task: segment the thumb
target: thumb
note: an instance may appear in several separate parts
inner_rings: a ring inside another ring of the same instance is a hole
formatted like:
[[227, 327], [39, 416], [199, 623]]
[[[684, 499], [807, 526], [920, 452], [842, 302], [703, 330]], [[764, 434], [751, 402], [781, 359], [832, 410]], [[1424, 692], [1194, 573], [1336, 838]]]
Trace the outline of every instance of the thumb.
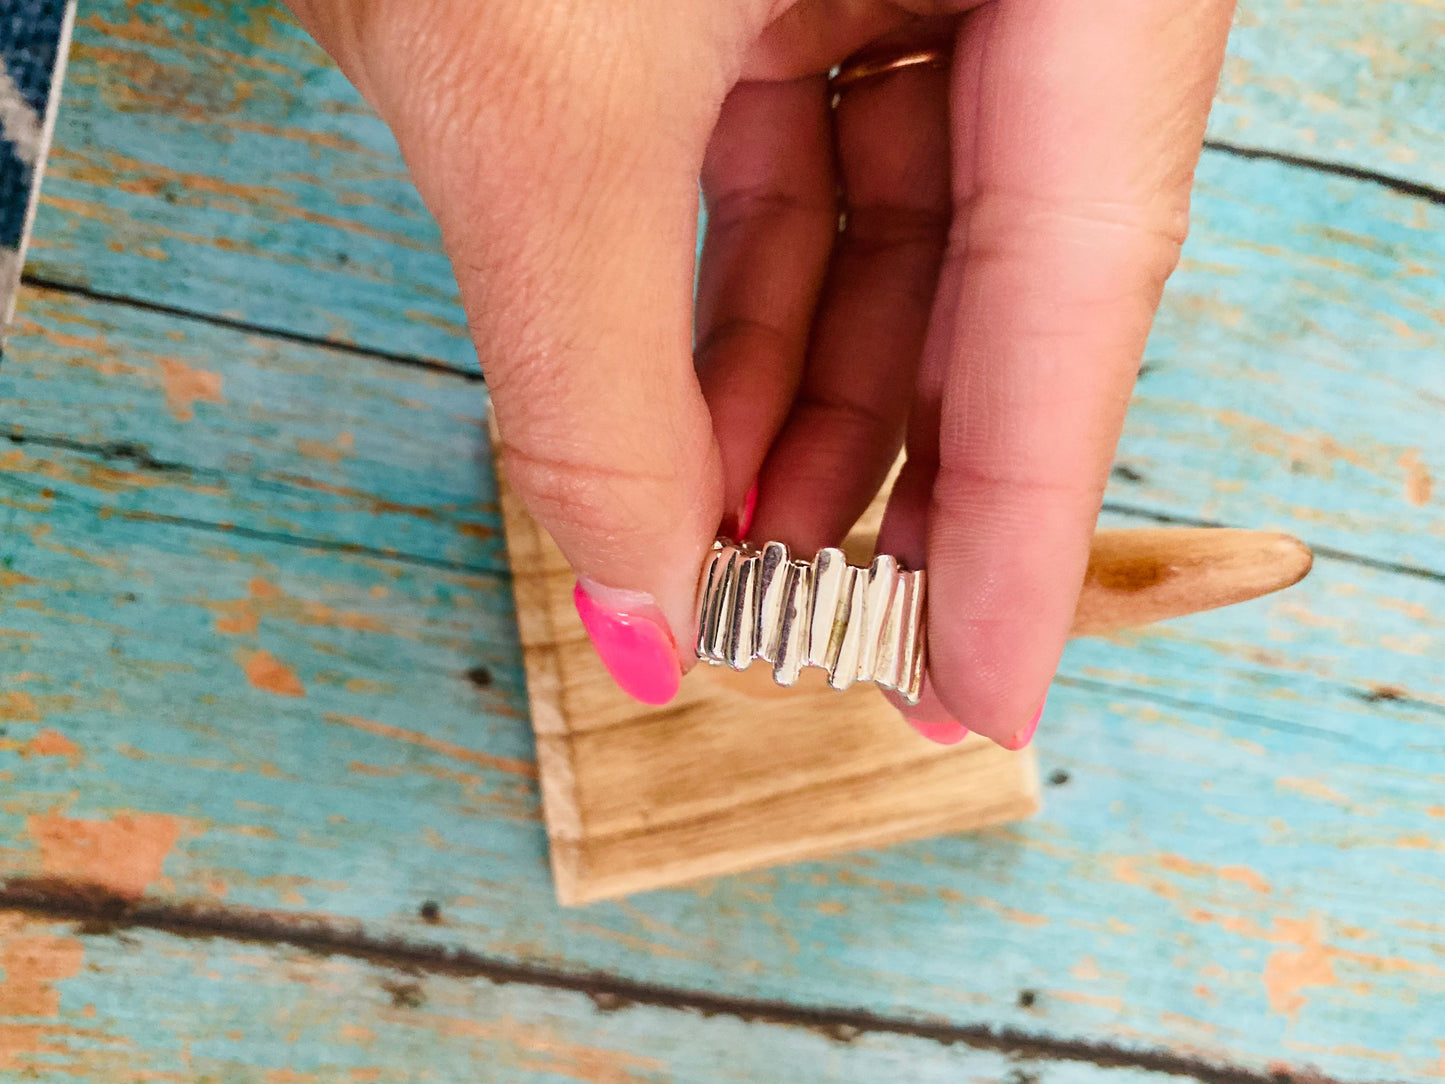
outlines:
[[493, 400], [509, 482], [579, 574], [576, 604], [602, 659], [624, 689], [646, 703], [664, 703], [675, 694], [683, 667], [695, 661], [691, 644], [698, 572], [720, 520], [723, 475], [709, 415], [692, 367], [692, 292], [700, 164], [721, 89], [708, 85], [707, 63], [682, 64], [687, 48], [673, 44], [629, 55], [601, 29], [581, 33], [570, 19], [564, 41], [548, 41], [544, 26], [519, 30], [521, 61], [509, 60], [508, 28], [490, 24], [475, 48], [438, 41], [427, 74], [376, 96], [395, 129], [420, 191], [439, 220]]

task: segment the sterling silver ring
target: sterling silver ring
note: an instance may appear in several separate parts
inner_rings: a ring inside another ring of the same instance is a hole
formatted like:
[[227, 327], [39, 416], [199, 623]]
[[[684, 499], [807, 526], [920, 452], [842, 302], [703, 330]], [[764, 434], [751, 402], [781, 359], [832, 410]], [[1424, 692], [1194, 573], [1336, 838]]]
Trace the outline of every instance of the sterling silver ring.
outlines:
[[804, 666], [824, 668], [831, 686], [842, 691], [857, 681], [868, 681], [901, 694], [912, 705], [919, 701], [926, 665], [925, 572], [905, 569], [893, 556], [879, 555], [866, 567], [849, 565], [841, 549], [823, 548], [811, 561], [793, 559], [784, 543], [768, 542], [759, 549], [720, 537], [704, 565], [699, 587], [696, 654], [706, 662], [742, 670], [758, 659], [772, 664], [774, 681], [783, 686], [795, 685]]

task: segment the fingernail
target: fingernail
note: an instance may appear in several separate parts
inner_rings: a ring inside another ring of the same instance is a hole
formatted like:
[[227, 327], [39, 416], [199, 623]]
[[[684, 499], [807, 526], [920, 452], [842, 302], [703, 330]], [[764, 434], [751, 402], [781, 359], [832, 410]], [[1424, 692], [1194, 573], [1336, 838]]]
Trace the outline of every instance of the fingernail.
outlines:
[[1027, 746], [1036, 732], [1047, 702], [1047, 694], [1030, 722], [1013, 735], [1008, 741], [1000, 743], [1004, 748], [1013, 751], [1021, 750]]
[[968, 736], [969, 732], [963, 725], [950, 719], [933, 722], [918, 721], [910, 719], [909, 724], [920, 734], [932, 742], [943, 745], [955, 745]]
[[737, 511], [724, 519], [719, 532], [729, 538], [739, 541], [743, 540], [750, 529], [755, 514], [758, 495], [758, 483], [755, 481], [748, 491]]
[[739, 540], [746, 537], [751, 527], [756, 509], [758, 494], [758, 484], [756, 479], [745, 496], [742, 506], [738, 514], [738, 536]]
[[603, 664], [622, 690], [643, 704], [660, 705], [670, 702], [678, 691], [681, 673], [675, 643], [665, 620], [651, 597], [644, 593], [609, 588], [580, 578], [574, 590], [574, 603], [580, 618]]

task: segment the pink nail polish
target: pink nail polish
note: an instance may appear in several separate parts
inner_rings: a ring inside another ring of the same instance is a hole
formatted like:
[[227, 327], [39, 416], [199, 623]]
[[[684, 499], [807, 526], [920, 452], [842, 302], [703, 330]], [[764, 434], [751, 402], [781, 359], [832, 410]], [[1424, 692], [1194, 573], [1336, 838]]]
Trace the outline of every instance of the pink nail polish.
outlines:
[[758, 497], [758, 484], [755, 480], [745, 496], [744, 501], [737, 518], [738, 524], [737, 528], [739, 540], [746, 538], [752, 524], [756, 509]]
[[1041, 704], [1030, 722], [1023, 727], [1008, 741], [999, 743], [1005, 748], [1012, 751], [1021, 750], [1027, 746], [1036, 732], [1047, 702], [1047, 693], [1045, 699]]
[[622, 690], [644, 704], [660, 705], [670, 702], [678, 691], [681, 673], [674, 639], [660, 611], [650, 597], [644, 593], [616, 590], [580, 578], [574, 590], [574, 603], [583, 624], [602, 662]]
[[968, 736], [969, 730], [951, 719], [932, 722], [919, 721], [910, 719], [909, 724], [920, 734], [932, 742], [943, 745], [955, 745]]
[[756, 480], [746, 494], [742, 503], [735, 513], [725, 517], [719, 529], [721, 535], [740, 542], [745, 538], [751, 526], [755, 514], [758, 495], [758, 486]]

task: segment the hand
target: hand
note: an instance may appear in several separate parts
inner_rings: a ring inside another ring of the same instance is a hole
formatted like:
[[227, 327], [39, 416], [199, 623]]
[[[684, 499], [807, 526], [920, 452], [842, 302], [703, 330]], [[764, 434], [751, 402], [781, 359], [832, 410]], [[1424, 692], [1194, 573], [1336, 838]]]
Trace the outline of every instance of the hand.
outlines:
[[[930, 688], [908, 717], [934, 740], [957, 741], [970, 728], [1013, 748], [1029, 741], [1069, 627], [1107, 474], [1153, 313], [1186, 231], [1189, 190], [1231, 16], [1231, 0], [900, 0], [292, 0], [298, 15], [393, 128], [421, 193], [440, 223], [494, 402], [513, 484], [579, 572], [578, 605], [602, 656], [625, 689], [650, 703], [667, 701], [690, 663], [697, 571], [720, 522], [743, 519], [757, 485], [751, 539], [781, 539], [800, 553], [837, 543], [869, 501], [905, 441], [908, 458], [886, 515], [879, 548], [930, 572]], [[825, 72], [861, 47], [885, 52], [922, 41], [952, 46], [952, 70], [917, 67], [854, 84], [831, 111]], [[699, 176], [710, 217], [694, 307], [694, 250]]]

